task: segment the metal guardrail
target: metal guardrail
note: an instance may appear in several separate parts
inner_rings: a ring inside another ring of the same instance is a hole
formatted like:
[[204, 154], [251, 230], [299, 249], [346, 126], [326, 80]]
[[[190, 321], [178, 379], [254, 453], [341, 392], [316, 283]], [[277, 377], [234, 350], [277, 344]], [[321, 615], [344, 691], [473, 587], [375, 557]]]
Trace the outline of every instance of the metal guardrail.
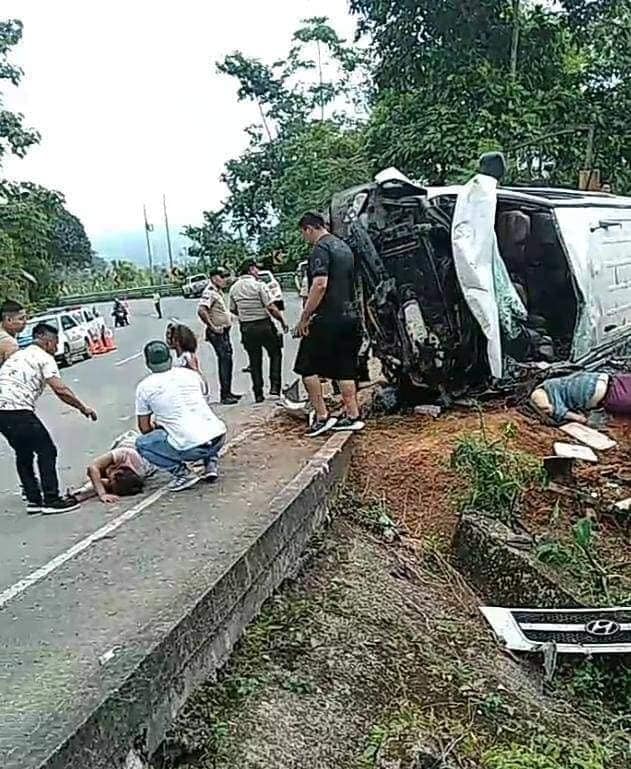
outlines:
[[[113, 289], [83, 294], [74, 294], [59, 296], [56, 301], [56, 306], [64, 306], [112, 301], [116, 298], [126, 297], [130, 299], [150, 298], [157, 292], [162, 296], [178, 296], [182, 295], [181, 284], [161, 284], [159, 285]], [[274, 274], [284, 290], [295, 290], [295, 272], [285, 272]]]
[[129, 299], [150, 298], [157, 292], [162, 296], [174, 296], [181, 295], [181, 286], [170, 284], [160, 284], [162, 285], [147, 286], [131, 288], [122, 288], [83, 294], [62, 295], [57, 298], [57, 302], [58, 306], [65, 306], [77, 304], [90, 304], [100, 302], [112, 301], [116, 298], [121, 298], [124, 296]]

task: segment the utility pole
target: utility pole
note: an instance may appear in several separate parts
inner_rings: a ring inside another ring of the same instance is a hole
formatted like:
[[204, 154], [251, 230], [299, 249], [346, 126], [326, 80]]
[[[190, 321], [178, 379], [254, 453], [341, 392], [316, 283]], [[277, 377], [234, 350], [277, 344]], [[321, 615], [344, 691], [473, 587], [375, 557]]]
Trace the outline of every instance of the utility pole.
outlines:
[[512, 81], [516, 80], [517, 72], [518, 55], [520, 32], [520, 0], [512, 0], [513, 20], [510, 60], [510, 74]]
[[173, 270], [173, 258], [169, 226], [167, 212], [166, 197], [163, 193], [163, 204], [165, 227], [167, 244], [169, 263], [169, 267], [171, 274]]
[[325, 109], [324, 104], [323, 77], [321, 50], [320, 41], [316, 39], [317, 51], [317, 61], [319, 77], [319, 86], [320, 106], [321, 116], [320, 118], [321, 122], [324, 122], [324, 113]]
[[154, 281], [153, 266], [153, 259], [152, 255], [150, 239], [149, 234], [153, 229], [153, 225], [148, 223], [147, 216], [146, 205], [143, 204], [143, 214], [145, 231], [146, 239], [146, 244], [148, 261], [150, 277], [150, 285], [153, 285]]

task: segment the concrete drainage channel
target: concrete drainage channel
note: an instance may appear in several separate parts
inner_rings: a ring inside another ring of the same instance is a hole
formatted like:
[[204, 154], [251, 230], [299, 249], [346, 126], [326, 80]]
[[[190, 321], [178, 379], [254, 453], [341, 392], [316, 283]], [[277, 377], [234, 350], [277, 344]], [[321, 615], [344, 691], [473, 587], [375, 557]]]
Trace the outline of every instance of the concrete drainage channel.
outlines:
[[350, 459], [350, 434], [336, 434], [325, 444], [271, 502], [271, 522], [209, 590], [199, 597], [194, 609], [173, 626], [166, 629], [162, 638], [77, 730], [44, 759], [29, 765], [41, 769], [144, 769], [163, 739], [168, 727], [192, 691], [202, 682], [213, 677], [229, 656], [234, 645], [270, 595], [299, 566], [302, 554], [314, 531], [323, 524], [329, 512], [329, 502], [346, 476]]

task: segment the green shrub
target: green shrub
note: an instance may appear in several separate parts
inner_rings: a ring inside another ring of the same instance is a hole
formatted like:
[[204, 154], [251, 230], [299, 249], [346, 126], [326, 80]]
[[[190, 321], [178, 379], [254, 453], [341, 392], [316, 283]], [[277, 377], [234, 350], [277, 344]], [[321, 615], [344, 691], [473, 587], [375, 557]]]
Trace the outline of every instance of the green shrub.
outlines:
[[459, 509], [463, 512], [471, 511], [487, 515], [497, 519], [508, 525], [513, 525], [519, 517], [519, 508], [524, 492], [533, 486], [542, 486], [544, 481], [543, 465], [537, 458], [525, 453], [511, 450], [508, 445], [509, 441], [516, 433], [515, 426], [510, 422], [504, 429], [502, 437], [496, 440], [489, 440], [483, 428], [481, 434], [467, 435], [459, 440], [452, 454], [451, 461], [452, 467], [461, 472], [467, 478], [467, 487], [458, 499]]

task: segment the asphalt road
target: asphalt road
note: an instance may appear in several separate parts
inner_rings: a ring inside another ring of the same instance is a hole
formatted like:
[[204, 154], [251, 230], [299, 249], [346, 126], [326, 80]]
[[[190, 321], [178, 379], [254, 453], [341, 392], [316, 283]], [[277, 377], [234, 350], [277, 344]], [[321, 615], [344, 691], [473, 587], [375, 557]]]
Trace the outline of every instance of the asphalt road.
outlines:
[[[108, 449], [116, 436], [135, 426], [134, 393], [136, 385], [147, 373], [142, 355], [142, 347], [149, 339], [163, 339], [167, 320], [176, 319], [189, 325], [198, 333], [202, 329], [196, 315], [197, 301], [180, 298], [166, 298], [162, 300], [163, 320], [156, 318], [151, 300], [139, 300], [131, 303], [131, 326], [116, 330], [117, 351], [73, 366], [62, 371], [62, 376], [82, 399], [98, 412], [98, 422], [92, 423], [62, 403], [50, 392], [44, 393], [36, 409], [53, 436], [59, 451], [58, 466], [62, 489], [83, 483], [88, 459]], [[84, 505], [77, 512], [56, 516], [27, 516], [21, 498], [11, 450], [0, 437], [0, 590], [17, 582], [83, 537], [102, 526], [114, 513], [112, 508], [95, 502]], [[255, 411], [249, 375], [241, 373], [246, 361], [237, 329], [233, 329], [232, 338], [235, 355], [234, 392], [246, 394], [238, 406], [226, 407], [216, 405], [216, 411], [229, 424], [242, 422], [250, 411]], [[214, 394], [218, 398], [216, 359], [208, 344], [202, 343], [200, 347], [201, 362]], [[285, 383], [293, 382], [292, 369], [297, 342], [286, 335], [283, 362]], [[286, 295], [287, 317], [290, 325], [298, 319], [299, 301], [297, 295]], [[102, 314], [109, 319], [111, 304], [101, 307]]]

